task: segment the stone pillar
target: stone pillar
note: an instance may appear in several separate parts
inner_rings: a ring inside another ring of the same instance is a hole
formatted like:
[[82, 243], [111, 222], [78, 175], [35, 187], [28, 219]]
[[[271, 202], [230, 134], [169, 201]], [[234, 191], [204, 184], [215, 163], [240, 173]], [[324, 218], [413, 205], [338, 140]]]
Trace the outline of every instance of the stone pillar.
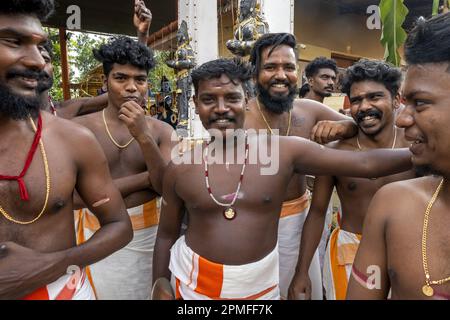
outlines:
[[271, 33], [285, 32], [294, 33], [294, 0], [259, 0], [261, 7], [263, 13], [269, 25], [269, 29]]
[[[218, 58], [218, 20], [217, 15], [218, 11], [217, 0], [178, 0], [178, 21], [180, 26], [181, 21], [186, 20], [191, 38], [191, 45], [194, 51], [196, 63], [198, 65], [210, 60]], [[201, 138], [204, 134], [202, 125], [198, 116], [195, 112], [193, 101], [191, 99], [190, 118], [190, 134], [195, 138]]]

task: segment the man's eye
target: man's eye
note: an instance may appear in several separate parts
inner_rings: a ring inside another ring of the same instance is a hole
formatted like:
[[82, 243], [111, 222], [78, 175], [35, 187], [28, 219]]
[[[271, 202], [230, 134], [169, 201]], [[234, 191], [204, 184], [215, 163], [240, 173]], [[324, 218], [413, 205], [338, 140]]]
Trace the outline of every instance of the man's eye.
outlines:
[[5, 42], [9, 45], [13, 45], [16, 46], [20, 45], [20, 40], [12, 38], [2, 38], [4, 39], [0, 39]]
[[208, 104], [212, 103], [214, 100], [211, 98], [203, 98], [202, 101], [203, 103]]

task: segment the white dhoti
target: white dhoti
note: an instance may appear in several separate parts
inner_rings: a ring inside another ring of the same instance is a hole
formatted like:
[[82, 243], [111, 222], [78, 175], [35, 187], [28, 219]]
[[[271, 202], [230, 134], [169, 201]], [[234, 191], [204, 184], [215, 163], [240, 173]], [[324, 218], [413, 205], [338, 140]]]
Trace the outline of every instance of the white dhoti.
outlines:
[[[278, 230], [278, 240], [280, 268], [280, 293], [282, 299], [287, 299], [288, 289], [294, 275], [296, 265], [298, 260], [301, 237], [303, 226], [306, 219], [309, 205], [309, 190], [302, 197], [289, 201], [284, 202], [281, 212]], [[309, 270], [309, 274], [311, 281], [312, 289], [311, 298], [314, 300], [323, 300], [322, 283], [322, 279], [318, 251], [315, 251]]]
[[36, 290], [32, 293], [23, 298], [23, 300], [95, 300], [95, 296], [85, 272], [80, 270], [81, 271], [76, 271], [72, 274], [67, 274], [61, 277], [57, 280], [45, 286]]
[[[154, 246], [156, 238], [159, 218], [159, 211], [157, 207], [157, 199], [154, 199], [147, 203], [127, 210], [132, 222], [134, 234], [132, 241], [125, 247], [102, 260], [88, 267], [88, 275], [98, 300], [145, 300], [150, 299], [152, 276], [152, 265]], [[96, 217], [85, 208], [76, 212], [77, 217], [77, 239], [78, 243], [82, 243], [88, 239], [100, 228]]]
[[226, 265], [212, 262], [200, 256], [187, 246], [184, 236], [181, 236], [171, 248], [170, 264], [169, 268], [175, 280], [175, 291], [177, 299], [192, 300], [209, 300], [213, 299], [224, 300], [232, 299], [247, 300], [279, 300], [280, 297], [278, 284], [279, 280], [278, 259], [278, 252], [276, 248], [270, 253], [259, 261], [242, 265]]

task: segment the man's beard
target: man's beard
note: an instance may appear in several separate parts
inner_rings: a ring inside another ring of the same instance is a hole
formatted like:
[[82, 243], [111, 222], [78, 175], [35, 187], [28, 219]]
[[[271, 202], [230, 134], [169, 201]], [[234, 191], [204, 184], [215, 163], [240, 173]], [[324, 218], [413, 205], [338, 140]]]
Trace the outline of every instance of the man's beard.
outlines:
[[297, 88], [288, 84], [289, 92], [287, 96], [281, 95], [276, 95], [274, 96], [270, 94], [268, 90], [263, 87], [257, 82], [256, 84], [256, 88], [258, 95], [258, 97], [265, 107], [270, 111], [277, 114], [281, 114], [288, 111], [292, 109], [294, 100], [297, 94]]
[[26, 78], [32, 78], [37, 80], [38, 84], [35, 90], [35, 96], [31, 96], [29, 97], [14, 93], [11, 89], [0, 82], [0, 115], [16, 120], [24, 120], [31, 116], [34, 118], [37, 117], [40, 109], [40, 93], [47, 90], [48, 86], [53, 80], [44, 72], [37, 72], [28, 70], [22, 71], [12, 70], [7, 73], [6, 77], [8, 80], [17, 76], [22, 76]]

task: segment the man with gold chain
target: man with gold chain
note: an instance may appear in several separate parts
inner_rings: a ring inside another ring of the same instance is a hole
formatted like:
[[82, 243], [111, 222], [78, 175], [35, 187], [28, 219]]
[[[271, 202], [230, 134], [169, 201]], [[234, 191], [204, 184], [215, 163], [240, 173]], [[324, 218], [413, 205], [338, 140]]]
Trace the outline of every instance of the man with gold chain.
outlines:
[[405, 59], [408, 65], [403, 90], [403, 94], [405, 107], [398, 116], [396, 125], [404, 129], [405, 138], [411, 143], [412, 161], [415, 167], [431, 174], [421, 178], [392, 183], [381, 188], [374, 196], [364, 221], [363, 236], [354, 262], [346, 299], [386, 299], [391, 289], [391, 299], [450, 299], [450, 253], [448, 244], [450, 243], [450, 195], [448, 182], [450, 173], [449, 159], [450, 155], [450, 130], [448, 125], [450, 116], [450, 13], [445, 13], [426, 20], [420, 17], [415, 27], [408, 35], [405, 45]]
[[[416, 177], [413, 171], [409, 171], [373, 180], [360, 178], [336, 176], [321, 176], [315, 178], [313, 198], [303, 230], [300, 253], [295, 275], [290, 288], [290, 296], [294, 297], [303, 292], [308, 300], [311, 295], [311, 283], [307, 273], [310, 262], [320, 240], [320, 233], [323, 227], [333, 188], [336, 186], [342, 209], [340, 224], [331, 234], [324, 259], [323, 280], [327, 300], [341, 300], [345, 298], [352, 265], [360, 240], [364, 218], [371, 199], [377, 190], [385, 184]], [[361, 60], [347, 69], [342, 82], [342, 91], [349, 96], [351, 104], [350, 113], [358, 125], [358, 134], [354, 137], [329, 144], [329, 147], [342, 150], [367, 150], [377, 148], [402, 148], [410, 146], [405, 139], [403, 131], [395, 126], [395, 111], [400, 105], [400, 98], [399, 89], [402, 78], [401, 71], [388, 63], [381, 61]]]
[[[96, 136], [106, 155], [112, 176], [116, 181], [121, 180], [121, 190], [133, 225], [134, 237], [128, 246], [105, 259], [89, 267], [98, 299], [148, 299], [151, 291], [151, 273], [153, 249], [159, 217], [156, 197], [161, 191], [161, 185], [158, 181], [160, 172], [170, 159], [172, 129], [168, 124], [146, 116], [141, 106], [148, 88], [147, 81], [148, 72], [154, 65], [153, 54], [149, 48], [127, 37], [112, 38], [112, 39], [94, 52], [94, 56], [103, 63], [106, 85], [108, 89], [108, 106], [99, 112], [75, 118], [74, 121], [90, 129]], [[83, 241], [96, 231], [98, 224], [87, 209], [81, 209], [78, 213], [77, 227], [79, 243]], [[161, 154], [165, 158], [153, 161], [152, 155]], [[147, 152], [149, 143], [157, 152]]]
[[[296, 54], [296, 40], [294, 35], [288, 33], [264, 34], [255, 44], [250, 59], [255, 68], [254, 79], [257, 91], [257, 97], [248, 102], [248, 110], [246, 117], [245, 128], [264, 129], [285, 136], [296, 136], [308, 139], [312, 130], [316, 123], [322, 120], [347, 120], [336, 128], [329, 136], [341, 135], [352, 136], [356, 133], [356, 127], [352, 120], [322, 104], [311, 100], [301, 99], [295, 99], [297, 92], [298, 72]], [[283, 207], [280, 214], [279, 235], [280, 267], [280, 280], [281, 296], [287, 299], [287, 291], [295, 270], [298, 255], [302, 227], [306, 216], [309, 199], [304, 175], [293, 175], [285, 196]], [[313, 299], [322, 299], [322, 285], [319, 258], [316, 253], [310, 271], [313, 282]], [[324, 138], [328, 137], [329, 132], [323, 127], [316, 131], [319, 138], [323, 132]]]
[[[40, 89], [45, 77], [44, 70], [45, 62], [41, 55], [41, 48], [47, 39], [40, 22], [54, 10], [53, 0], [5, 0], [0, 2], [0, 128], [1, 132], [0, 147], [0, 246], [0, 299], [92, 299], [94, 296], [84, 269], [88, 265], [106, 257], [127, 244], [133, 235], [122, 197], [112, 181], [102, 149], [90, 131], [78, 125], [40, 111]], [[95, 236], [81, 246], [77, 246], [73, 222], [72, 196], [75, 188], [100, 222], [101, 226]]]
[[[219, 59], [203, 64], [191, 73], [195, 90], [194, 103], [202, 123], [211, 135], [212, 139], [173, 159], [164, 174], [162, 214], [155, 249], [153, 278], [156, 285], [159, 278], [173, 279], [176, 296], [185, 299], [279, 299], [279, 260], [277, 231], [280, 211], [286, 190], [293, 174], [316, 174], [335, 173], [367, 176], [389, 174], [408, 169], [410, 165], [410, 155], [406, 148], [402, 150], [379, 150], [364, 152], [353, 152], [330, 149], [302, 138], [266, 134], [244, 129], [246, 100], [243, 84], [252, 77], [252, 67], [242, 61]], [[185, 208], [189, 215], [187, 231], [183, 236], [179, 236]], [[269, 161], [263, 160], [262, 152], [270, 153]], [[269, 163], [271, 171], [264, 170]]]

